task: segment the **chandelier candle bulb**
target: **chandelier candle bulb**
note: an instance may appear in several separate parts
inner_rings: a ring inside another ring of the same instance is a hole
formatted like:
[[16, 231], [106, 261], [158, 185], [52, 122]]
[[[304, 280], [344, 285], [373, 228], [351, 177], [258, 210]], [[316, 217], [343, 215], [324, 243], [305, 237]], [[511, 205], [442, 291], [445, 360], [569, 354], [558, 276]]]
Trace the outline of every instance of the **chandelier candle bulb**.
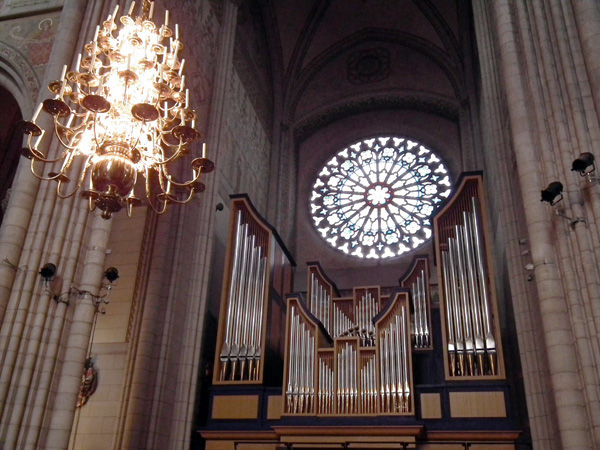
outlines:
[[179, 41], [179, 29], [178, 24], [175, 24], [175, 40], [176, 42]]
[[164, 26], [167, 27], [168, 27], [169, 21], [169, 10], [165, 10], [165, 17]]
[[206, 143], [203, 143], [202, 148], [202, 158], [205, 159], [207, 158], [207, 148]]
[[113, 25], [114, 27], [115, 19], [117, 16], [118, 11], [119, 7], [119, 5], [117, 4], [114, 9], [114, 11], [111, 17], [111, 29], [108, 31], [112, 31]]
[[46, 130], [42, 129], [41, 133], [35, 143], [33, 148], [36, 150], [37, 150], [39, 144], [45, 133], [45, 131]]
[[89, 69], [90, 73], [94, 72], [95, 65], [95, 61], [97, 45], [97, 40], [99, 32], [99, 26], [97, 26], [95, 32], [93, 40], [92, 48], [91, 53], [91, 60]]
[[40, 142], [44, 136], [44, 134], [46, 131], [47, 130], [42, 130], [42, 135], [41, 133], [35, 142], [35, 145], [33, 147], [36, 151], [39, 144], [40, 146]]
[[[58, 98], [63, 99], [64, 93], [64, 92], [66, 85], [67, 80], [64, 77], [62, 80], [61, 88], [59, 93]], [[66, 66], [65, 67], [66, 69]]]
[[[189, 181], [181, 181], [170, 174], [179, 173], [188, 145], [201, 134], [194, 129], [197, 113], [190, 109], [190, 91], [184, 88], [184, 58], [179, 64], [178, 53], [183, 48], [176, 25], [175, 38], [168, 47], [171, 31], [166, 27], [170, 15], [165, 11], [165, 26], [148, 24], [154, 13], [154, 3], [149, 0], [144, 0], [136, 18], [131, 16], [136, 10], [134, 1], [129, 4], [129, 14], [116, 20], [118, 8], [95, 31], [93, 40], [85, 44], [85, 52], [78, 55], [74, 69], [68, 72], [65, 65], [60, 79], [49, 83], [49, 90], [57, 97], [38, 104], [31, 121], [24, 123], [23, 132], [29, 136], [27, 142], [32, 173], [39, 179], [58, 181], [57, 194], [60, 198], [70, 197], [80, 190], [89, 201], [90, 210], [98, 208], [105, 219], [124, 208], [130, 215], [132, 207], [141, 203], [137, 196], [145, 192], [146, 204], [160, 214], [166, 211], [168, 204], [185, 204], [199, 191], [201, 175], [213, 171], [214, 165], [204, 157], [193, 159]], [[43, 175], [45, 163], [55, 162], [36, 149], [45, 133], [35, 122], [42, 110], [54, 117], [53, 129], [63, 147], [60, 172], [47, 176]]]
[[32, 121], [33, 122], [35, 123], [39, 114], [41, 111], [43, 104], [44, 103], [39, 103], [35, 111], [33, 116]]

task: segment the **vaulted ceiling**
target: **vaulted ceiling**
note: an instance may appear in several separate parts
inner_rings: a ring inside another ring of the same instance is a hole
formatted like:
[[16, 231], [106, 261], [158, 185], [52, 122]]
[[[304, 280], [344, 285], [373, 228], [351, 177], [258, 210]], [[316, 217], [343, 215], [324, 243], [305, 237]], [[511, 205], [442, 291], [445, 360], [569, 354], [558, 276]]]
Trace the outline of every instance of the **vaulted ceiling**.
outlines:
[[270, 70], [261, 74], [264, 86], [271, 86], [275, 105], [279, 104], [282, 121], [289, 125], [294, 125], [296, 136], [302, 138], [341, 115], [382, 107], [422, 109], [456, 121], [458, 104], [467, 97], [468, 67], [470, 61], [469, 2], [461, 0], [254, 0], [241, 2], [237, 50], [253, 61], [257, 74], [268, 65]]
[[346, 267], [364, 262], [351, 261], [326, 246], [309, 224], [308, 199], [312, 183], [322, 164], [335, 152], [354, 141], [377, 133], [402, 133], [425, 144], [444, 158], [455, 179], [461, 171], [473, 169], [465, 163], [470, 137], [465, 136], [466, 111], [475, 109], [476, 76], [471, 6], [468, 0], [243, 0], [239, 8], [235, 63], [257, 112], [269, 133], [276, 129], [290, 131], [292, 139], [285, 151], [295, 151], [297, 168], [297, 242], [312, 243], [311, 254], [303, 254], [306, 246], [298, 246], [298, 259], [318, 259], [328, 267]]

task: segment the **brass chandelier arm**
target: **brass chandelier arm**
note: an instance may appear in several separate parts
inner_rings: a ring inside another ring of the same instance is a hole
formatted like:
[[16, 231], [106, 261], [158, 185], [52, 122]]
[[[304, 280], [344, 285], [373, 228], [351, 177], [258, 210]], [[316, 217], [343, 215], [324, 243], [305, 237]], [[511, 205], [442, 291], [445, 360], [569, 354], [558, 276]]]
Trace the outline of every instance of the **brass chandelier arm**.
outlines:
[[[182, 144], [180, 140], [180, 144], [178, 144], [172, 156], [165, 159], [164, 148], [161, 146], [157, 146], [159, 147], [162, 158], [160, 161], [156, 161], [156, 164], [163, 166], [176, 159], [180, 157], [184, 149], [186, 144]], [[170, 145], [161, 138], [161, 140], [163, 143], [171, 148], [176, 147]]]
[[158, 163], [160, 168], [163, 172], [165, 177], [168, 182], [177, 187], [181, 187], [185, 188], [189, 187], [195, 183], [199, 180], [202, 173], [202, 168], [198, 171], [194, 178], [188, 181], [184, 182], [179, 182], [176, 180], [168, 173], [166, 164]]
[[71, 197], [76, 194], [79, 189], [80, 189], [84, 182], [91, 164], [92, 154], [86, 158], [84, 169], [81, 172], [77, 185], [70, 193], [66, 194], [61, 194], [61, 187], [63, 183], [62, 179], [58, 179], [57, 194], [60, 198], [65, 199]]
[[193, 197], [195, 190], [196, 189], [192, 188], [189, 191], [189, 193], [186, 199], [184, 200], [176, 199], [178, 198], [169, 199], [169, 203], [170, 202], [178, 204], [185, 204], [189, 202]]
[[[61, 124], [57, 122], [55, 125], [55, 134], [61, 145], [68, 150], [75, 150], [78, 148], [79, 142], [75, 137], [78, 135], [84, 131], [80, 130], [85, 127], [85, 123], [74, 128], [68, 128]], [[59, 126], [67, 129], [73, 133], [72, 140], [74, 143], [65, 142], [62, 137], [62, 133], [58, 132], [63, 128], [59, 128]], [[67, 150], [61, 156], [57, 161], [65, 157]]]
[[146, 192], [148, 193], [148, 203], [153, 210], [158, 214], [163, 214], [166, 210], [167, 205], [167, 201], [160, 202], [163, 208], [157, 208], [155, 205], [155, 200], [159, 200], [157, 195], [156, 199], [151, 198], [150, 192], [152, 192], [150, 184], [150, 177], [149, 170], [147, 167], [145, 171], [146, 172], [145, 181]]
[[[91, 209], [98, 207], [106, 220], [125, 206], [129, 215], [133, 206], [142, 202], [136, 196], [144, 189], [148, 202], [159, 215], [165, 211], [168, 203], [188, 203], [194, 193], [205, 189], [199, 181], [201, 174], [211, 172], [213, 164], [203, 156], [192, 160], [191, 181], [178, 182], [168, 173], [166, 165], [182, 157], [188, 144], [201, 135], [194, 129], [197, 113], [189, 108], [190, 90], [185, 88], [184, 60], [179, 57], [184, 45], [180, 42], [178, 25], [169, 29], [167, 10], [163, 25], [157, 26], [153, 21], [154, 1], [144, 0], [142, 5], [131, 2], [128, 12], [117, 19], [118, 5], [110, 16], [96, 28], [92, 41], [86, 44], [74, 67], [68, 71], [65, 65], [60, 79], [49, 82], [48, 89], [55, 95], [38, 106], [31, 121], [24, 124], [23, 133], [29, 134], [28, 149], [22, 153], [33, 160], [30, 171], [39, 179], [58, 181], [58, 197], [69, 198], [90, 181], [82, 194], [89, 199]], [[41, 110], [54, 117], [54, 133], [64, 151], [58, 159], [51, 159], [37, 149], [44, 132], [35, 122]], [[60, 172], [43, 175], [36, 163], [58, 163], [63, 162]], [[68, 188], [69, 179], [77, 180], [76, 187]], [[178, 192], [170, 192], [175, 186]]]

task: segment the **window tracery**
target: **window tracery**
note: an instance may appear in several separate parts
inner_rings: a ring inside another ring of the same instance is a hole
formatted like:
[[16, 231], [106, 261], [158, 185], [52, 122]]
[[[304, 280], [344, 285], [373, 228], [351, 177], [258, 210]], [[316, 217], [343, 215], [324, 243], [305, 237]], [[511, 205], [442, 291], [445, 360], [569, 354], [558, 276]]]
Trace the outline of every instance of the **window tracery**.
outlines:
[[360, 141], [339, 151], [321, 169], [313, 186], [310, 204], [313, 221], [321, 236], [333, 247], [347, 254], [359, 257], [380, 259], [394, 257], [417, 248], [431, 238], [431, 224], [430, 217], [434, 210], [451, 192], [451, 181], [445, 165], [432, 151], [417, 142], [402, 137], [384, 136]]

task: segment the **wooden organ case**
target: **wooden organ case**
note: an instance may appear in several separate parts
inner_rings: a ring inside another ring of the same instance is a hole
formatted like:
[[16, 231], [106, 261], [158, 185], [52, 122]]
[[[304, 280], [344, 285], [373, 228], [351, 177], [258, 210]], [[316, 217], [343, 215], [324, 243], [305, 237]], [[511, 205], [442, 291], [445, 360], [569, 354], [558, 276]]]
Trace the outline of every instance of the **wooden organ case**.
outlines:
[[[284, 295], [290, 292], [292, 284], [292, 268], [295, 264], [292, 258], [276, 232], [259, 214], [246, 195], [232, 196], [230, 239], [228, 247], [220, 313], [213, 381], [213, 385], [261, 385], [266, 382], [265, 367], [270, 365], [269, 370], [279, 366], [273, 359], [283, 359], [283, 340], [281, 336], [283, 332], [278, 326], [283, 323], [284, 309], [283, 305]], [[265, 362], [268, 355], [270, 362]]]
[[272, 227], [263, 220], [245, 196], [234, 196], [232, 205], [231, 236], [228, 248], [208, 418], [200, 432], [208, 450], [309, 449], [352, 448], [363, 449], [518, 450], [523, 422], [515, 411], [515, 389], [505, 370], [491, 259], [482, 181], [479, 174], [463, 175], [454, 193], [433, 217], [434, 238], [433, 255], [417, 255], [396, 287], [360, 286], [340, 292], [318, 262], [307, 262], [306, 293], [291, 293], [293, 261]]

